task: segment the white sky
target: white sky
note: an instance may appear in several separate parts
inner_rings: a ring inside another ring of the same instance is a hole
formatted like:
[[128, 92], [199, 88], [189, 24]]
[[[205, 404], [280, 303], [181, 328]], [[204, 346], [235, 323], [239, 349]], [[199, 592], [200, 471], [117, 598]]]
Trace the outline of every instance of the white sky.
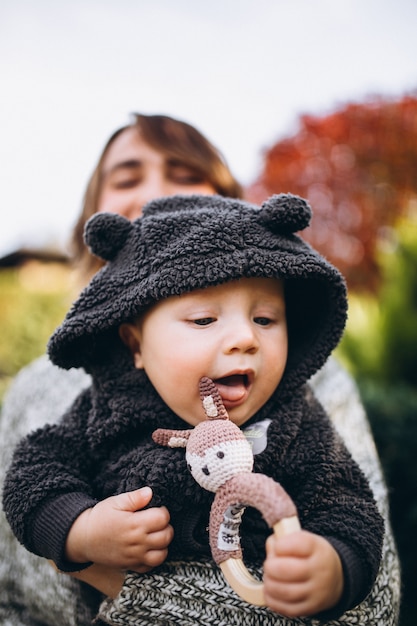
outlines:
[[222, 151], [236, 176], [246, 185], [257, 176], [262, 150], [296, 130], [296, 120], [301, 113], [325, 114], [350, 101], [363, 101], [372, 94], [399, 97], [417, 88], [417, 1], [411, 0], [71, 0], [0, 0], [0, 256], [20, 246], [65, 242], [78, 213], [86, 182], [110, 133], [128, 120], [130, 111], [171, 114], [195, 125]]

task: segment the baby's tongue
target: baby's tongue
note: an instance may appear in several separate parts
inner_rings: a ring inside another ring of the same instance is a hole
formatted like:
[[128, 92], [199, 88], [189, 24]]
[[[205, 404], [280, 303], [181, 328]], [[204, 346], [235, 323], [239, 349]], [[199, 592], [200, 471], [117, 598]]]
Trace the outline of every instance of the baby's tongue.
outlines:
[[223, 401], [227, 401], [232, 402], [240, 400], [244, 396], [246, 392], [246, 388], [243, 376], [239, 375], [234, 375], [227, 377], [218, 379], [214, 381], [218, 389]]

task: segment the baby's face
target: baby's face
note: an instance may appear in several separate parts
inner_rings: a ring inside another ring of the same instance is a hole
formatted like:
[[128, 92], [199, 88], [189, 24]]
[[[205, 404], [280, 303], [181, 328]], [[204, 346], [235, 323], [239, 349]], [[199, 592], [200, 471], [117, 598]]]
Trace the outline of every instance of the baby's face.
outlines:
[[270, 397], [280, 382], [285, 368], [288, 350], [288, 342], [283, 283], [277, 279], [261, 278], [247, 278], [166, 299], [153, 306], [143, 317], [137, 325], [124, 325], [121, 335], [133, 350], [136, 367], [144, 369], [159, 394], [175, 413], [192, 426], [206, 419], [199, 395], [199, 382], [202, 376], [207, 376], [215, 381], [231, 420], [239, 426], [252, 417]]

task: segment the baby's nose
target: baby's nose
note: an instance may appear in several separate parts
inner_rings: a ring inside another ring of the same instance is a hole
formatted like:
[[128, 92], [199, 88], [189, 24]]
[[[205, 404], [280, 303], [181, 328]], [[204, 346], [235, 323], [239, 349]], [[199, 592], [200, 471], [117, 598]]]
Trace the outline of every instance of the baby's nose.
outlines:
[[228, 352], [233, 351], [256, 352], [259, 346], [257, 338], [251, 323], [242, 320], [240, 323], [233, 324], [231, 327], [226, 340], [226, 351]]

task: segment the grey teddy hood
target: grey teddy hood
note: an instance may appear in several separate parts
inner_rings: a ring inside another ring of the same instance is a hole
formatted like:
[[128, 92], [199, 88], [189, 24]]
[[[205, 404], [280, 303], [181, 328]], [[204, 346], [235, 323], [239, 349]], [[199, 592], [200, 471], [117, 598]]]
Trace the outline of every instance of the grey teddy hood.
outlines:
[[274, 195], [259, 207], [244, 201], [216, 196], [175, 196], [152, 201], [145, 206], [141, 217], [132, 222], [117, 214], [96, 214], [86, 223], [85, 240], [93, 253], [107, 262], [82, 293], [49, 341], [48, 348], [51, 361], [64, 368], [83, 367], [89, 372], [111, 359], [110, 352], [119, 341], [117, 330], [121, 323], [132, 320], [153, 303], [168, 297], [246, 277], [272, 277], [284, 280], [289, 338], [289, 353], [286, 371], [280, 386], [284, 384], [287, 391], [305, 381], [320, 368], [340, 339], [346, 320], [347, 304], [345, 283], [340, 273], [295, 233], [307, 227], [311, 218], [311, 209], [305, 200], [289, 194]]

